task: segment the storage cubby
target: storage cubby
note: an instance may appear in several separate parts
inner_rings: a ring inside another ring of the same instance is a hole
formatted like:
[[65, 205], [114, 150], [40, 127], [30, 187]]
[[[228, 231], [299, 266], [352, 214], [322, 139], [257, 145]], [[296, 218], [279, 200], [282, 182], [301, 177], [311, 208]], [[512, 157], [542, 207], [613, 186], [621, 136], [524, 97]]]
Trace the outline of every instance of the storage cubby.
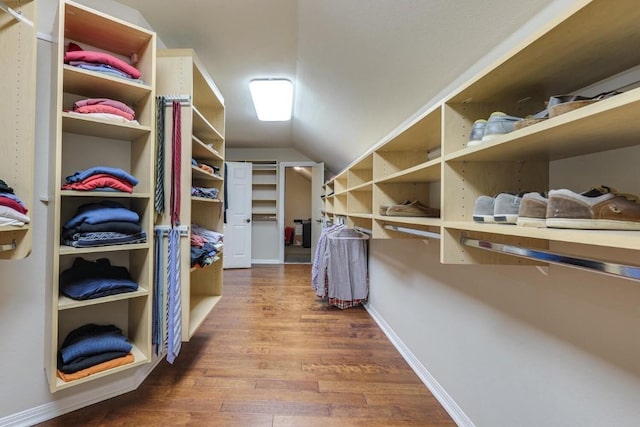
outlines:
[[[640, 18], [640, 10], [633, 0], [623, 0], [613, 5], [604, 1], [575, 1], [564, 14], [550, 21], [536, 33], [435, 104], [432, 108], [343, 170], [333, 182], [337, 195], [349, 189], [346, 211], [340, 197], [334, 197], [334, 212], [358, 217], [367, 206], [365, 193], [368, 161], [372, 158], [373, 238], [403, 238], [409, 236], [398, 228], [411, 228], [419, 238], [441, 236], [441, 262], [469, 264], [545, 264], [545, 254], [518, 256], [526, 249], [552, 251], [555, 246], [568, 243], [576, 253], [587, 252], [586, 246], [629, 251], [640, 250], [640, 231], [535, 228], [512, 225], [473, 222], [472, 215], [476, 199], [481, 196], [495, 196], [501, 192], [548, 191], [553, 181], [551, 165], [590, 155], [607, 157], [614, 150], [639, 146], [640, 123], [636, 117], [640, 107], [640, 82], [629, 77], [638, 74], [640, 59], [628, 52], [634, 52], [640, 40], [637, 23]], [[492, 112], [500, 111], [510, 116], [525, 117], [542, 111], [551, 96], [574, 94], [590, 97], [613, 91], [619, 93], [601, 100], [476, 144], [468, 146], [472, 125], [478, 119], [488, 119]], [[441, 218], [393, 217], [379, 215], [379, 207], [416, 199], [441, 209]], [[573, 191], [582, 192], [595, 185], [609, 183], [585, 182]], [[640, 194], [640, 184], [620, 190], [626, 193]], [[614, 163], [602, 161], [602, 168], [616, 168]], [[344, 175], [352, 179], [345, 190]], [[434, 199], [439, 197], [441, 206], [434, 206]], [[484, 243], [475, 246], [472, 241]]]
[[[2, 131], [0, 146], [3, 154], [0, 158], [0, 178], [14, 190], [14, 194], [22, 201], [28, 211], [27, 215], [32, 222], [34, 191], [34, 165], [36, 82], [36, 29], [37, 1], [15, 1], [9, 0], [4, 3], [22, 17], [17, 18], [0, 10], [0, 44], [2, 51], [0, 58], [0, 68], [3, 74], [0, 83], [0, 88], [3, 95], [3, 105], [1, 109], [0, 120]], [[23, 259], [30, 254], [32, 246], [32, 229], [30, 222], [23, 225], [0, 225], [0, 260]]]
[[[157, 93], [167, 99], [166, 116], [171, 117], [173, 100], [180, 102], [182, 140], [180, 189], [181, 193], [180, 220], [182, 225], [195, 224], [215, 232], [223, 233], [223, 223], [225, 132], [225, 109], [223, 97], [194, 50], [190, 49], [162, 49], [158, 51], [157, 70], [158, 79]], [[181, 238], [181, 267], [182, 341], [189, 341], [221, 298], [223, 290], [222, 261], [223, 252], [218, 253], [219, 259], [204, 267], [191, 267], [190, 256], [190, 239], [185, 236]], [[192, 186], [217, 190], [218, 196], [214, 198], [191, 195]], [[168, 124], [165, 129], [165, 146], [170, 147], [172, 127]], [[164, 225], [170, 225], [170, 219], [167, 212], [157, 222]], [[169, 153], [165, 157], [165, 170], [169, 171], [171, 166]], [[170, 175], [165, 173], [165, 189], [170, 188]], [[199, 166], [191, 164], [193, 158]]]
[[[155, 33], [120, 20], [71, 1], [60, 1], [55, 38], [58, 46], [56, 71], [57, 79], [56, 104], [57, 108], [54, 171], [53, 229], [56, 238], [53, 250], [53, 276], [50, 294], [52, 303], [47, 372], [51, 393], [56, 391], [121, 372], [151, 361], [151, 316], [153, 280], [153, 217], [155, 114]], [[56, 376], [58, 350], [68, 333], [81, 326], [92, 323], [101, 325], [112, 324], [118, 326], [133, 346], [134, 362], [92, 374], [80, 379], [64, 381]], [[87, 247], [66, 246], [60, 239], [62, 226], [79, 212], [81, 206], [114, 201], [139, 215], [138, 223], [145, 234], [144, 242], [113, 244], [96, 242]], [[90, 261], [106, 258], [112, 266], [125, 267], [138, 286], [136, 291], [77, 301], [60, 293], [60, 275], [72, 266], [77, 257]], [[96, 167], [120, 168], [138, 180], [132, 192], [104, 191], [100, 188], [89, 191], [62, 189], [66, 177]], [[141, 79], [129, 79], [98, 71], [81, 69], [63, 62], [69, 43], [75, 43], [84, 50], [102, 52], [131, 64], [141, 72]], [[135, 121], [113, 120], [104, 116], [71, 112], [74, 102], [87, 98], [105, 98], [121, 102], [132, 108], [135, 113]]]

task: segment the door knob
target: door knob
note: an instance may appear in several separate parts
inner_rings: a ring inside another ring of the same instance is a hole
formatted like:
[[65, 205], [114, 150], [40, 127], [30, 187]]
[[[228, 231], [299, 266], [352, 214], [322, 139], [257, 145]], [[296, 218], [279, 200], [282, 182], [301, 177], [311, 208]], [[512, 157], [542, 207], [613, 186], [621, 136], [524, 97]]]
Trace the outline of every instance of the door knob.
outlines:
[[252, 221], [250, 220], [252, 219], [249, 218], [245, 219], [246, 224], [247, 223], [250, 223]]

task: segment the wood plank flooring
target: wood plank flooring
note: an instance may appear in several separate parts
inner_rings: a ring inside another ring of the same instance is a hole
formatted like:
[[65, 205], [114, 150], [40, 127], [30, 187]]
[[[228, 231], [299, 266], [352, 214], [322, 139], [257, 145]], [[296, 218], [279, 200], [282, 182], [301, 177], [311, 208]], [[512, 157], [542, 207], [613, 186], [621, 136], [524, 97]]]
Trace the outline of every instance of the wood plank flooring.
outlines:
[[340, 309], [328, 307], [327, 302], [316, 297], [310, 286], [310, 265], [290, 264], [273, 266], [257, 266], [244, 270], [224, 270], [224, 297], [190, 342], [183, 344], [180, 355], [173, 365], [163, 361], [137, 390], [40, 424], [44, 426], [249, 426], [253, 427], [410, 426], [451, 426], [456, 425], [406, 363], [363, 308]]

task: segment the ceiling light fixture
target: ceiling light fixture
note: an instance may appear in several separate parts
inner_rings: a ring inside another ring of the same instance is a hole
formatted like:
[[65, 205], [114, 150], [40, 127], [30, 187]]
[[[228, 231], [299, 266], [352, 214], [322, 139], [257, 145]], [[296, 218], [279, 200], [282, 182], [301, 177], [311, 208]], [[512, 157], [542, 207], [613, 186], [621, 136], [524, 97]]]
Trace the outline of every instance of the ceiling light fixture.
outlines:
[[252, 98], [259, 121], [287, 121], [291, 119], [293, 99], [293, 85], [291, 81], [287, 79], [255, 79], [250, 81], [249, 85]]

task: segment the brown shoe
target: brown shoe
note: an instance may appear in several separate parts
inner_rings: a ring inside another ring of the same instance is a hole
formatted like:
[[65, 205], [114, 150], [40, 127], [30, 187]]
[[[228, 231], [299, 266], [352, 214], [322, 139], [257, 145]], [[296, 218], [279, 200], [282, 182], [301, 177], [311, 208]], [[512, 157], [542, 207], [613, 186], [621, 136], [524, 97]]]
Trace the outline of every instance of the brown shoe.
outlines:
[[390, 206], [386, 211], [386, 215], [391, 216], [423, 217], [440, 217], [440, 210], [435, 208], [428, 207], [417, 200], [414, 201], [409, 203], [410, 204], [394, 205]]
[[640, 204], [636, 196], [618, 193], [609, 187], [601, 186], [584, 193], [578, 194], [566, 189], [550, 190], [546, 216], [546, 226], [557, 228], [586, 229], [640, 230]]

